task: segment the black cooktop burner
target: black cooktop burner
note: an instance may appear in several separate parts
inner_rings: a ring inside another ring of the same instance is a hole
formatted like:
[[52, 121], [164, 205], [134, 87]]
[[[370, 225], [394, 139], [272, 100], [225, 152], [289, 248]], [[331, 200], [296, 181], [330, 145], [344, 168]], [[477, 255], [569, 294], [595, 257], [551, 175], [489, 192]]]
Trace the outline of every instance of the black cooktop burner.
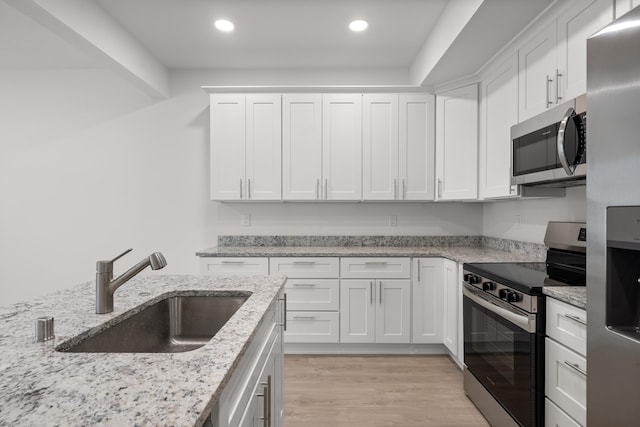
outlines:
[[464, 269], [468, 271], [510, 287], [527, 294], [540, 294], [548, 276], [545, 263], [541, 262], [537, 263], [470, 263], [464, 264]]

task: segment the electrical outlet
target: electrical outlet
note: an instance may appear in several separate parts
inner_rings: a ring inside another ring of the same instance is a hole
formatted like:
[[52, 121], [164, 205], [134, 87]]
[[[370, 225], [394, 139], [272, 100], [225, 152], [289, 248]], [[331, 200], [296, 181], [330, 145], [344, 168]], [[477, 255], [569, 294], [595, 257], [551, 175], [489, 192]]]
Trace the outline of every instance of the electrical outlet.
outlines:
[[251, 218], [250, 214], [242, 214], [241, 217], [241, 225], [244, 226], [250, 226], [251, 222]]
[[388, 222], [389, 226], [393, 226], [393, 227], [397, 226], [397, 216], [395, 215], [390, 215], [388, 219]]

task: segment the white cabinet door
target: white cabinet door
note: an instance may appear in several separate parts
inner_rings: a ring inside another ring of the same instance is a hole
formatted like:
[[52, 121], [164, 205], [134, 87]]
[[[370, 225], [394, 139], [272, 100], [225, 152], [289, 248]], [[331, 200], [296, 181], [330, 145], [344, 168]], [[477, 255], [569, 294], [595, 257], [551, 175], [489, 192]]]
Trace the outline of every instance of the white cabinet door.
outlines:
[[461, 283], [458, 282], [458, 267], [456, 262], [447, 259], [443, 260], [444, 266], [444, 328], [443, 333], [444, 343], [454, 357], [458, 359], [459, 317], [459, 303], [461, 296]]
[[442, 258], [421, 258], [413, 260], [412, 295], [412, 343], [443, 343], [443, 329], [444, 311], [443, 307], [444, 295], [444, 266]]
[[556, 23], [552, 22], [540, 32], [522, 46], [519, 51], [519, 120], [522, 121], [532, 117], [544, 111], [555, 104], [556, 100], [554, 91], [556, 75]]
[[545, 426], [548, 427], [583, 427], [570, 417], [563, 411], [547, 398], [545, 400]]
[[511, 126], [518, 124], [518, 55], [514, 53], [505, 63], [488, 74], [483, 79], [483, 99], [481, 111], [480, 168], [480, 196], [485, 199], [512, 197], [517, 195], [517, 186], [511, 186]]
[[362, 163], [363, 173], [363, 200], [399, 200], [398, 164], [398, 96], [387, 94], [365, 94], [362, 99], [363, 105], [363, 159]]
[[236, 275], [269, 275], [269, 259], [265, 257], [200, 257], [199, 262], [200, 267], [199, 270], [200, 274], [217, 276]]
[[437, 159], [436, 172], [438, 192], [438, 200], [470, 200], [477, 199], [478, 191], [478, 175], [477, 171], [478, 159], [478, 86], [474, 84], [436, 95], [436, 106], [437, 110], [436, 119], [436, 153]]
[[400, 200], [434, 200], [435, 158], [435, 100], [434, 95], [422, 94], [420, 95], [400, 95], [399, 100], [399, 175], [398, 180]]
[[246, 95], [246, 200], [281, 200], [281, 175], [282, 171], [281, 156], [282, 139], [281, 134], [281, 95], [261, 94], [257, 95]]
[[362, 196], [362, 96], [358, 94], [331, 94], [323, 96], [322, 135], [322, 163], [324, 200], [361, 200]]
[[548, 397], [581, 425], [586, 425], [586, 398], [587, 376], [587, 359], [546, 337], [545, 342], [545, 393]]
[[375, 340], [375, 304], [374, 299], [375, 293], [373, 280], [364, 280], [351, 279], [347, 280], [341, 280], [340, 287], [340, 342], [347, 343], [373, 343]]
[[632, 9], [640, 5], [640, 0], [615, 0], [615, 17], [616, 19], [620, 17]]
[[572, 3], [571, 7], [564, 12], [557, 20], [557, 55], [558, 71], [555, 96], [556, 102], [560, 103], [586, 93], [586, 40], [613, 20], [613, 0], [579, 0]]
[[566, 346], [582, 355], [586, 355], [587, 342], [587, 312], [581, 309], [552, 298], [546, 297], [546, 331], [547, 335]]
[[223, 95], [210, 95], [210, 163], [211, 167], [210, 178], [210, 195], [212, 200], [239, 200], [243, 199], [245, 171], [245, 95], [225, 94]]
[[316, 200], [321, 198], [322, 160], [322, 96], [317, 94], [288, 94], [283, 96], [282, 103], [283, 143], [282, 162], [283, 200]]
[[410, 343], [411, 319], [411, 286], [409, 280], [378, 280], [376, 289], [377, 295], [375, 319], [375, 343]]

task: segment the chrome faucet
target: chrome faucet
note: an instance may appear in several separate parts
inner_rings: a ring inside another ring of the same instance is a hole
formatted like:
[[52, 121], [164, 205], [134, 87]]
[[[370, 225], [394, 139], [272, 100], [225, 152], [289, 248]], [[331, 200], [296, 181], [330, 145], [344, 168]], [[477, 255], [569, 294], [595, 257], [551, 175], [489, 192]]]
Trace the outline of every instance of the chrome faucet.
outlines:
[[115, 291], [125, 283], [148, 266], [155, 270], [165, 267], [167, 263], [162, 253], [156, 252], [147, 257], [113, 280], [113, 263], [123, 256], [133, 250], [129, 249], [111, 260], [97, 261], [96, 284], [96, 314], [103, 314], [113, 312], [113, 296]]

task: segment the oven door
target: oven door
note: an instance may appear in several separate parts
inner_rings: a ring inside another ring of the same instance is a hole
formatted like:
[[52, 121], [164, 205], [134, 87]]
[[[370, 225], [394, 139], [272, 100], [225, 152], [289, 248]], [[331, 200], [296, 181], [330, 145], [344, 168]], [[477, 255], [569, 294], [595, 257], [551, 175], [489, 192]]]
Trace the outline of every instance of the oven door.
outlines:
[[536, 366], [538, 352], [536, 336], [536, 315], [530, 315], [491, 295], [487, 295], [465, 283], [463, 304], [464, 334], [464, 361], [467, 368], [509, 414], [522, 426], [534, 426], [541, 422], [539, 410], [541, 406], [540, 397], [537, 392], [542, 385], [537, 383], [538, 373]]

